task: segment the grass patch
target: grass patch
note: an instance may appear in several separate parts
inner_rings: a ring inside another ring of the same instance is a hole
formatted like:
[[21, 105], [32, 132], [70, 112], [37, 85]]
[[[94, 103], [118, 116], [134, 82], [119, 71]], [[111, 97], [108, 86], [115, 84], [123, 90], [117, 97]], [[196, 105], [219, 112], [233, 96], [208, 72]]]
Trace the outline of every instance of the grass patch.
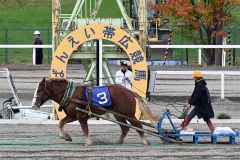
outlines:
[[[11, 8], [4, 7], [3, 5], [0, 5], [0, 18], [1, 16], [0, 25], [0, 44], [33, 44], [33, 34], [34, 30], [40, 30], [42, 38], [44, 44], [52, 44], [52, 35], [51, 31], [52, 23], [52, 0], [32, 0], [32, 5], [23, 8], [20, 6], [15, 6]], [[32, 49], [8, 49], [7, 51], [4, 49], [0, 49], [0, 64], [4, 64], [6, 57], [6, 53], [8, 53], [8, 63], [26, 63], [31, 64], [32, 60], [31, 61]], [[118, 18], [122, 17], [121, 13], [119, 9], [115, 0], [104, 0], [96, 17], [107, 18]], [[61, 9], [62, 13], [69, 14], [71, 13], [77, 0], [61, 0]], [[186, 49], [174, 49], [174, 56], [175, 60], [182, 61], [186, 61]], [[189, 49], [189, 61], [190, 65], [197, 65], [197, 49]], [[184, 37], [174, 34], [173, 37], [173, 44], [192, 44], [188, 41]], [[240, 44], [240, 40], [236, 37], [240, 37], [240, 33], [237, 27], [232, 34], [232, 40], [233, 44]], [[47, 58], [49, 54], [53, 54], [44, 48], [44, 63], [48, 62]], [[240, 57], [240, 50], [236, 50], [237, 57]], [[87, 8], [91, 7], [89, 2]], [[90, 12], [88, 8], [88, 18]], [[93, 2], [92, 4], [92, 10], [93, 8]], [[82, 8], [85, 8], [84, 4]], [[85, 14], [83, 12], [83, 17]]]
[[219, 113], [217, 117], [217, 119], [231, 119], [231, 118], [230, 114], [226, 113]]
[[[33, 33], [35, 30], [39, 30], [44, 44], [52, 44], [52, 35], [51, 31], [52, 23], [52, 0], [32, 0], [32, 5], [28, 7], [23, 8], [20, 6], [15, 6], [10, 8], [0, 5], [0, 15], [1, 19], [0, 28], [0, 44], [33, 44], [34, 39], [33, 37]], [[0, 49], [0, 64], [4, 64], [6, 60], [6, 53], [7, 55], [8, 63], [23, 63], [32, 64], [32, 49]], [[120, 9], [118, 9], [116, 1], [110, 0], [104, 0], [100, 9], [97, 15], [97, 17], [105, 18], [109, 17], [113, 18], [117, 18], [121, 17]], [[76, 0], [61, 0], [61, 7], [62, 13], [70, 14], [75, 6]], [[48, 63], [48, 55], [52, 55], [51, 50], [44, 49], [44, 63]], [[90, 14], [90, 10], [88, 10], [88, 15]], [[87, 8], [89, 8], [89, 2]], [[93, 2], [92, 4], [92, 10], [93, 8]], [[82, 14], [85, 15], [85, 13]]]

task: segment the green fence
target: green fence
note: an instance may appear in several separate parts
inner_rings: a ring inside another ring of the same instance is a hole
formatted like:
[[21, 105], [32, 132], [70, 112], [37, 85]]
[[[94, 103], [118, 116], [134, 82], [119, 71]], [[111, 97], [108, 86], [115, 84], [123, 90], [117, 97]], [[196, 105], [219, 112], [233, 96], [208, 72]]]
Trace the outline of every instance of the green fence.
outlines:
[[[179, 61], [181, 61], [181, 64], [194, 65], [198, 65], [198, 49], [188, 49], [182, 48], [184, 49], [174, 49], [174, 60]], [[240, 28], [238, 28], [234, 27], [236, 28], [231, 28], [231, 45], [240, 45], [240, 39], [237, 37], [240, 37]], [[172, 39], [173, 44], [178, 45], [192, 45], [192, 42], [188, 41], [182, 36], [181, 36], [174, 34]], [[240, 65], [240, 49], [233, 49], [231, 50], [232, 56], [235, 54], [235, 65]], [[228, 53], [226, 56], [226, 65], [228, 65], [228, 58]], [[203, 58], [202, 62], [205, 63], [204, 59]], [[204, 58], [206, 59], [203, 53]], [[174, 33], [174, 30], [173, 31]]]
[[[35, 30], [39, 30], [41, 33], [41, 37], [43, 41], [43, 44], [52, 44], [52, 37], [51, 39], [52, 32], [51, 28], [24, 28], [26, 29], [18, 28], [0, 28], [0, 44], [33, 44], [34, 40], [33, 33]], [[31, 64], [32, 62], [32, 49], [0, 49], [0, 64], [24, 63]], [[174, 60], [179, 61], [183, 64], [192, 65], [197, 65], [198, 61], [198, 50], [196, 49], [174, 49]], [[231, 40], [232, 44], [240, 44], [240, 39], [237, 37], [240, 37], [240, 29], [238, 28], [233, 28], [232, 31], [231, 35]], [[184, 37], [176, 35], [174, 35], [172, 40], [173, 44], [180, 45], [185, 45], [192, 44], [191, 42], [187, 41]], [[43, 63], [46, 64], [50, 64], [51, 60], [52, 50], [50, 49], [43, 49], [44, 56]], [[236, 53], [235, 54], [236, 65], [240, 65], [240, 49], [234, 49], [233, 48], [232, 53]], [[228, 61], [228, 56], [227, 54], [226, 58]], [[225, 63], [228, 64], [228, 62]]]
[[[52, 44], [52, 30], [49, 28], [27, 28], [23, 29], [17, 28], [0, 28], [0, 44], [32, 44], [34, 43], [34, 39], [33, 32], [38, 29], [41, 33], [41, 37], [43, 42], [43, 44], [47, 45], [48, 44]], [[30, 48], [28, 49], [1, 49], [0, 52], [0, 64], [25, 63], [27, 63], [31, 64], [32, 62], [32, 49]], [[52, 50], [50, 49], [43, 49], [44, 59], [43, 58], [43, 63], [48, 64], [51, 62], [51, 54]]]

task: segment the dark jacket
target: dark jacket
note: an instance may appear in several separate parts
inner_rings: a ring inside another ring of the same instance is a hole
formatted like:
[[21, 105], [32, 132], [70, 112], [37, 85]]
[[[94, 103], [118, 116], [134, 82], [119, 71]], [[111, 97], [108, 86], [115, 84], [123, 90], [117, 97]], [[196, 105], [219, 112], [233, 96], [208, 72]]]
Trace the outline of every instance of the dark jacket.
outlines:
[[195, 87], [190, 100], [189, 99], [189, 104], [195, 106], [195, 109], [197, 113], [198, 118], [202, 118], [206, 120], [207, 120], [214, 117], [214, 112], [211, 103], [210, 94], [208, 89], [206, 85], [208, 85], [207, 84], [204, 79], [200, 79], [195, 82]]
[[[42, 64], [43, 54], [42, 48], [36, 48], [36, 64]], [[42, 45], [43, 44], [41, 38], [39, 37], [40, 38], [35, 38], [34, 44], [37, 45]]]

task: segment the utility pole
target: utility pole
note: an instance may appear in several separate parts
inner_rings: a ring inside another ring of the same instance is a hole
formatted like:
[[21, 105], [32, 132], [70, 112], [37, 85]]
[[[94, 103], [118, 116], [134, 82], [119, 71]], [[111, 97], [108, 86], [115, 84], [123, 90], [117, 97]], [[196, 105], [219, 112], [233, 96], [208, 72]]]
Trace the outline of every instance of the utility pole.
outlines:
[[146, 54], [147, 40], [147, 27], [148, 29], [147, 22], [147, 1], [145, 0], [139, 0], [139, 7], [138, 11], [139, 19], [139, 41], [141, 46], [144, 53]]

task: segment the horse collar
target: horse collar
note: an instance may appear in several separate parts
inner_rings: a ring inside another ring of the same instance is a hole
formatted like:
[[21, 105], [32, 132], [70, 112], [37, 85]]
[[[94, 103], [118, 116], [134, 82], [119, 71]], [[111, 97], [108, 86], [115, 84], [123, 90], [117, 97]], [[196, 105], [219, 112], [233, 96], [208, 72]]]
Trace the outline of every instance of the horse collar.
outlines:
[[64, 95], [61, 101], [60, 102], [59, 111], [62, 111], [67, 105], [69, 101], [69, 98], [72, 97], [72, 96], [76, 89], [76, 84], [74, 82], [70, 81], [71, 82], [68, 82]]

